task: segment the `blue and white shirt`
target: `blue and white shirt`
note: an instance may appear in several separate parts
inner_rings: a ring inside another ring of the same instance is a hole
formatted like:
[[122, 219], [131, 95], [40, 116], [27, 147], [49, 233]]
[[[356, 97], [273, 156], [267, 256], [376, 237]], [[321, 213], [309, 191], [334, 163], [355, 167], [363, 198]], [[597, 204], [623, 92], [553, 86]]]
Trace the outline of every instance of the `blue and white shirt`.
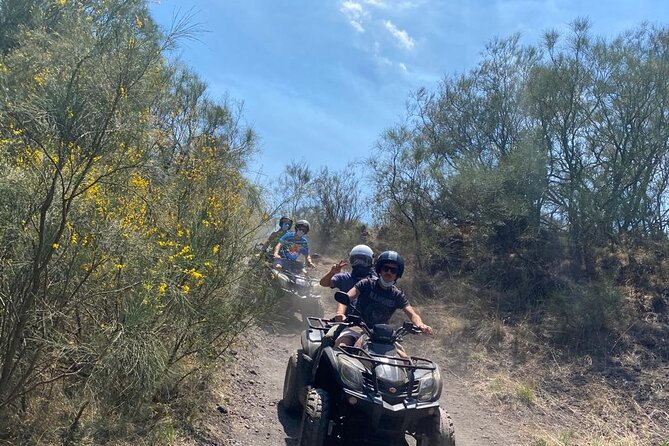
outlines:
[[305, 235], [296, 240], [295, 231], [289, 231], [278, 240], [281, 245], [281, 256], [289, 260], [296, 261], [301, 253], [305, 257], [309, 255], [309, 245], [308, 240]]

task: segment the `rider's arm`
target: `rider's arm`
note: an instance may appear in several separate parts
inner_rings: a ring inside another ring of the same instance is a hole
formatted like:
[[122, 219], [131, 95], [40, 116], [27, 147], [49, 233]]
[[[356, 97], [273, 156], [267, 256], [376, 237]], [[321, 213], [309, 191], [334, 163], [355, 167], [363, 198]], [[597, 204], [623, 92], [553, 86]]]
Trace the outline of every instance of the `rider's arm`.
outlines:
[[273, 254], [275, 258], [280, 258], [279, 251], [281, 247], [282, 246], [280, 242], [275, 246], [274, 251], [274, 253]]
[[333, 287], [332, 278], [336, 273], [336, 272], [331, 269], [331, 270], [320, 279], [319, 284], [324, 287]]
[[342, 321], [345, 317], [346, 311], [347, 310], [347, 306], [338, 302], [337, 303], [337, 307], [335, 313], [335, 318], [338, 319], [337, 316], [340, 316]]
[[360, 292], [358, 288], [354, 286], [354, 287], [349, 290], [346, 294], [348, 295], [349, 299], [349, 301], [353, 301], [354, 300], [359, 296]]
[[[346, 319], [345, 313], [346, 313], [347, 306], [338, 302], [336, 311], [335, 316], [335, 321], [342, 321]], [[359, 296], [359, 290], [355, 287], [354, 287], [346, 293], [349, 297], [349, 301], [352, 301]]]
[[419, 328], [423, 333], [428, 334], [432, 334], [433, 332], [432, 327], [428, 326], [429, 325], [424, 324], [421, 318], [411, 305], [406, 305], [403, 309], [406, 315], [410, 318], [411, 322]]
[[313, 263], [310, 255], [307, 255], [306, 257], [307, 263], [309, 266], [314, 267], [316, 266]]
[[332, 279], [335, 275], [341, 272], [342, 267], [346, 265], [346, 263], [343, 259], [338, 262], [331, 267], [330, 271], [321, 278], [319, 283], [321, 286], [333, 288], [335, 286]]

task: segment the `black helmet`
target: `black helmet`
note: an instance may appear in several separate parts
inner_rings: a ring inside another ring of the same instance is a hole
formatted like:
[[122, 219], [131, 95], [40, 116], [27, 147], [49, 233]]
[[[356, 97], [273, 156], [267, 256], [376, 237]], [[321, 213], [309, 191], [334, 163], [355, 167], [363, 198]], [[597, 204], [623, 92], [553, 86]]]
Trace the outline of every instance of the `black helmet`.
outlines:
[[292, 227], [292, 223], [293, 223], [292, 219], [286, 216], [282, 216], [279, 221], [279, 227], [283, 227], [285, 223], [289, 225], [288, 229], [290, 229]]
[[297, 230], [299, 225], [306, 228], [305, 233], [309, 232], [310, 228], [310, 225], [308, 221], [306, 220], [298, 220], [295, 224], [295, 229]]
[[375, 266], [375, 270], [378, 276], [380, 272], [383, 265], [390, 262], [396, 263], [398, 266], [397, 278], [401, 278], [404, 271], [404, 261], [402, 257], [395, 251], [386, 251], [381, 253], [376, 261]]

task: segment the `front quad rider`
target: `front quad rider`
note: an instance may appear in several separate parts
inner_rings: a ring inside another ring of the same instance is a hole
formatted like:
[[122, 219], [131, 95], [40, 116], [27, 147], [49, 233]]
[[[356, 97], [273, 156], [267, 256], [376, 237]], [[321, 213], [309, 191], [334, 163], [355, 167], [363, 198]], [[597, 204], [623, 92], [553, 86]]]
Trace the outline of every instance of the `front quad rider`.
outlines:
[[[352, 288], [362, 279], [375, 276], [373, 265], [374, 259], [372, 249], [366, 245], [357, 245], [350, 250], [349, 259], [349, 263], [351, 267], [351, 272], [341, 272], [342, 268], [347, 265], [345, 261], [341, 260], [333, 265], [328, 273], [323, 276], [320, 280], [320, 285], [325, 287], [338, 288], [340, 291], [347, 292]], [[355, 305], [355, 301], [348, 306], [338, 303], [337, 304], [336, 314], [344, 315], [350, 313]]]
[[[409, 302], [404, 293], [395, 286], [396, 281], [404, 274], [404, 260], [396, 251], [384, 251], [378, 258], [375, 265], [375, 270], [378, 277], [371, 277], [362, 280], [346, 293], [351, 301], [357, 300], [357, 308], [363, 321], [371, 327], [377, 324], [387, 324], [396, 309], [402, 309], [413, 324], [426, 334], [432, 334], [434, 330], [428, 325], [424, 324], [421, 318]], [[334, 345], [353, 345], [360, 335], [361, 331], [358, 327], [346, 328], [337, 339]], [[344, 321], [346, 316], [338, 312], [335, 316], [336, 321]]]
[[295, 225], [295, 231], [289, 231], [280, 238], [274, 249], [275, 266], [281, 268], [287, 264], [282, 260], [287, 260], [289, 264], [295, 264], [301, 254], [305, 256], [307, 266], [314, 267], [309, 251], [309, 243], [306, 235], [310, 229], [310, 223], [306, 220], [298, 220]]

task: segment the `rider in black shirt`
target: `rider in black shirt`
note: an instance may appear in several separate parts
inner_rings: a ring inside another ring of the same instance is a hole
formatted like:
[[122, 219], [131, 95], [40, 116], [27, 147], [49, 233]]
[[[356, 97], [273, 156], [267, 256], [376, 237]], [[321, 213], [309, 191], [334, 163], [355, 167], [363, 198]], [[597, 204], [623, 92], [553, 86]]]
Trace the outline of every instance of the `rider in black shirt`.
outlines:
[[[429, 325], [424, 324], [421, 318], [409, 302], [404, 293], [395, 286], [395, 282], [401, 277], [404, 271], [404, 262], [401, 256], [395, 251], [386, 251], [379, 256], [375, 265], [375, 270], [378, 276], [363, 279], [346, 293], [351, 301], [357, 298], [357, 307], [360, 312], [363, 321], [370, 326], [377, 324], [387, 324], [395, 310], [402, 309], [409, 318], [423, 333], [432, 334], [433, 330]], [[343, 331], [336, 341], [335, 345], [352, 345], [360, 335], [360, 331], [352, 327]], [[341, 321], [345, 319], [345, 315], [337, 314], [334, 320]]]

